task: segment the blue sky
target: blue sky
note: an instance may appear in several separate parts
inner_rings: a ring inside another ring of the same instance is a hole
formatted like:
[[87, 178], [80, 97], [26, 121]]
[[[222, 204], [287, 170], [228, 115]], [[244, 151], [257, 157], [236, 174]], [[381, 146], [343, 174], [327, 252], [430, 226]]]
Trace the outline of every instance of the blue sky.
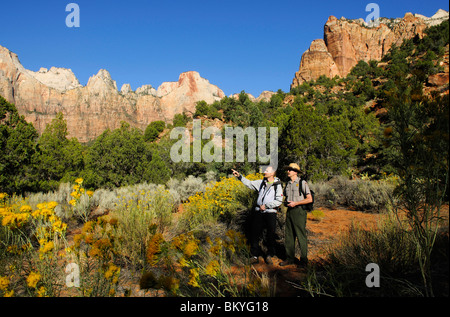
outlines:
[[[323, 37], [323, 26], [330, 15], [351, 19], [364, 18], [370, 13], [365, 11], [366, 5], [371, 2], [378, 3], [381, 17], [398, 18], [409, 12], [431, 16], [439, 9], [449, 10], [448, 1], [437, 0], [365, 1], [289, 1], [285, 0], [271, 1], [227, 0], [152, 1], [134, 0], [122, 1], [84, 0], [22, 1], [18, 0], [2, 3], [2, 14], [0, 32], [0, 44], [17, 54], [25, 68], [35, 71], [42, 67], [49, 68], [53, 66], [71, 68], [82, 85], [86, 85], [89, 78], [101, 69], [107, 69], [120, 89], [123, 83], [130, 83], [133, 90], [145, 84], [150, 84], [156, 88], [164, 81], [177, 81], [180, 73], [194, 70], [220, 88], [228, 95], [244, 90], [256, 97], [264, 90], [279, 90], [288, 91], [294, 74], [298, 69], [301, 56], [313, 40]], [[77, 3], [80, 9], [80, 28], [68, 28], [65, 23], [66, 17], [69, 13], [65, 11], [66, 5], [72, 2]]]

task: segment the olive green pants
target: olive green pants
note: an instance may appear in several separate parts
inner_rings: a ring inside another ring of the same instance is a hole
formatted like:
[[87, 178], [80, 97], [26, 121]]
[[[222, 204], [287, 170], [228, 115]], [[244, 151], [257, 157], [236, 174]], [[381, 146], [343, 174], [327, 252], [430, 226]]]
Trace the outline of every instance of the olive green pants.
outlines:
[[295, 244], [297, 238], [299, 243], [300, 249], [301, 261], [307, 261], [307, 233], [306, 229], [307, 211], [302, 208], [302, 207], [298, 206], [293, 208], [288, 208], [286, 213], [285, 236], [285, 245], [287, 260], [295, 260]]

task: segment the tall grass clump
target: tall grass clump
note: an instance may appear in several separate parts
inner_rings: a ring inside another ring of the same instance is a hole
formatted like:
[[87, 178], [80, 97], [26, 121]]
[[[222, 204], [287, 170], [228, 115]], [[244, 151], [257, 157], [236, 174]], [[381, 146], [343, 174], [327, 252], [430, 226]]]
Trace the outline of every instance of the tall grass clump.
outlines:
[[[420, 270], [418, 269], [419, 257], [417, 250], [417, 245], [411, 230], [404, 227], [392, 215], [378, 225], [377, 229], [363, 229], [355, 224], [351, 225], [348, 232], [342, 236], [336, 244], [328, 247], [327, 257], [312, 270], [308, 272], [308, 276], [301, 288], [313, 296], [319, 296], [323, 295], [343, 297], [362, 296], [424, 296], [425, 292], [422, 284]], [[368, 287], [365, 282], [368, 275], [366, 267], [370, 262], [378, 265], [380, 269], [380, 287]], [[448, 265], [448, 244], [447, 246], [446, 265]], [[445, 247], [436, 251], [445, 253]], [[448, 242], [448, 225], [447, 227], [447, 244]], [[445, 240], [445, 234], [441, 237]]]
[[117, 204], [110, 214], [113, 217], [117, 219], [120, 225], [116, 227], [114, 233], [120, 243], [117, 247], [119, 253], [124, 261], [134, 267], [141, 268], [145, 266], [146, 250], [148, 243], [157, 230], [161, 234], [165, 233], [171, 228], [172, 224], [173, 212], [176, 206], [177, 197], [167, 190], [162, 186], [140, 186], [121, 190], [123, 196], [119, 196]]

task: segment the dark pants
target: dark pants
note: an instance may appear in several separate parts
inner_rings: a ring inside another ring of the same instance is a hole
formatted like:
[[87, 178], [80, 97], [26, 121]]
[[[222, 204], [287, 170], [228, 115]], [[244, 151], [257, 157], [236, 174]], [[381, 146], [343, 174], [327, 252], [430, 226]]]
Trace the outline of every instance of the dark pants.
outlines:
[[301, 207], [298, 206], [293, 208], [288, 208], [286, 213], [285, 236], [285, 244], [287, 260], [295, 260], [295, 245], [296, 239], [298, 239], [301, 255], [300, 259], [303, 263], [307, 261], [307, 235], [306, 226], [307, 212]]
[[267, 229], [266, 235], [266, 239], [265, 243], [267, 247], [268, 251], [268, 256], [275, 256], [275, 235], [277, 219], [277, 213], [262, 213], [257, 210], [253, 211], [251, 226], [251, 235], [250, 239], [251, 247], [250, 251], [253, 256], [258, 256], [262, 255], [261, 248], [260, 250], [259, 243], [264, 229]]

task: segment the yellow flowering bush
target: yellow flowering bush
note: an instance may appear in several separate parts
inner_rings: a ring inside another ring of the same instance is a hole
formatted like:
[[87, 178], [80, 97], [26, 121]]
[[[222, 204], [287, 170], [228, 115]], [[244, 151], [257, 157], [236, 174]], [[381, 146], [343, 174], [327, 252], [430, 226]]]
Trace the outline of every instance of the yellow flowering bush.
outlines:
[[[244, 234], [229, 229], [222, 238], [218, 237], [212, 239], [208, 236], [202, 241], [195, 236], [193, 232], [183, 233], [176, 236], [169, 240], [164, 239], [163, 235], [159, 233], [154, 234], [147, 247], [148, 265], [152, 272], [160, 272], [159, 276], [147, 271], [141, 276], [141, 288], [160, 288], [172, 295], [187, 296], [236, 296], [259, 295], [263, 293], [261, 288], [253, 285], [261, 285], [256, 281], [260, 278], [252, 273], [250, 267], [247, 263], [249, 256], [249, 248]], [[242, 275], [237, 278], [233, 269], [235, 265], [243, 266]], [[246, 286], [252, 284], [251, 290]]]
[[32, 288], [36, 288], [37, 287], [37, 283], [41, 280], [41, 275], [39, 273], [35, 272], [30, 272], [26, 280], [27, 282], [28, 287]]
[[[31, 207], [24, 199], [14, 196], [6, 201], [6, 195], [1, 195], [4, 197], [0, 208], [0, 259], [4, 259], [9, 264], [10, 270], [0, 271], [1, 275], [6, 273], [9, 278], [10, 286], [3, 296], [11, 296], [15, 294], [14, 289], [26, 286], [28, 294], [32, 296], [45, 296], [58, 294], [61, 287], [59, 279], [62, 271], [59, 259], [56, 255], [58, 250], [66, 245], [65, 237], [67, 226], [55, 213], [56, 202], [37, 203], [36, 208]], [[26, 281], [26, 285], [22, 285], [22, 281]], [[40, 287], [35, 286], [39, 283]]]
[[119, 278], [120, 272], [120, 268], [114, 265], [115, 264], [110, 264], [107, 270], [104, 274], [104, 275], [106, 279], [111, 281], [112, 284], [117, 284]]
[[56, 239], [59, 241], [63, 240], [67, 226], [55, 213], [54, 209], [57, 205], [56, 201], [47, 203], [38, 204], [36, 210], [33, 210], [31, 206], [27, 205], [18, 206], [14, 204], [10, 205], [4, 205], [0, 210], [0, 214], [3, 236], [2, 243], [10, 252], [16, 252], [19, 250], [25, 251], [29, 249], [32, 239], [36, 239], [39, 243], [41, 247], [45, 246], [42, 251], [45, 253], [51, 250], [49, 243]]
[[161, 233], [155, 232], [152, 236], [147, 246], [146, 256], [147, 264], [153, 267], [159, 266], [173, 271], [178, 264], [181, 267], [191, 267], [193, 263], [193, 257], [197, 255], [201, 251], [200, 246], [200, 241], [193, 236], [192, 232], [178, 235], [174, 237], [171, 241], [166, 241]]
[[[77, 294], [81, 296], [116, 296], [119, 283], [123, 280], [123, 267], [142, 270], [147, 278], [147, 286], [165, 291], [168, 295], [193, 296], [240, 296], [259, 293], [251, 291], [244, 286], [250, 279], [236, 281], [233, 275], [233, 264], [243, 265], [248, 256], [248, 249], [244, 235], [234, 231], [209, 232], [204, 228], [197, 231], [198, 226], [205, 222], [212, 226], [218, 221], [227, 222], [240, 211], [247, 209], [253, 196], [236, 178], [224, 178], [208, 187], [204, 192], [191, 196], [184, 206], [184, 212], [177, 215], [179, 221], [173, 221], [178, 201], [163, 186], [141, 187], [139, 193], [133, 188], [124, 188], [120, 191], [124, 197], [118, 197], [116, 206], [111, 208], [108, 215], [99, 217], [94, 220], [89, 219], [89, 200], [94, 194], [83, 187], [83, 179], [79, 178], [69, 187], [70, 199], [58, 200], [61, 205], [53, 201], [35, 204], [41, 199], [24, 199], [2, 193], [0, 199], [0, 296], [57, 296], [64, 290], [70, 294]], [[66, 239], [67, 224], [56, 214], [55, 209], [60, 213], [62, 207], [75, 211], [73, 215], [84, 221], [83, 225], [75, 235], [70, 245]], [[71, 289], [64, 288], [65, 268], [68, 263], [76, 263], [81, 277], [79, 287]], [[248, 175], [250, 179], [263, 177], [259, 175]], [[183, 221], [190, 223], [187, 227], [183, 225]]]
[[5, 200], [8, 195], [7, 193], [0, 193], [0, 202], [4, 203], [3, 202], [3, 200]]
[[87, 222], [89, 217], [90, 211], [90, 200], [94, 193], [93, 191], [87, 190], [83, 187], [83, 179], [78, 177], [75, 181], [75, 185], [72, 186], [72, 191], [70, 195], [73, 198], [68, 202], [72, 207], [75, 216], [83, 222]]
[[12, 297], [14, 294], [14, 290], [10, 290], [10, 279], [6, 276], [0, 276], [0, 296], [5, 297]]
[[[223, 238], [217, 237], [212, 241], [208, 236], [205, 243], [202, 248], [202, 253], [201, 261], [196, 261], [192, 267], [196, 269], [195, 271], [190, 271], [188, 285], [194, 287], [194, 291], [185, 295], [206, 296], [259, 296], [267, 294], [267, 290], [260, 281], [261, 277], [253, 272], [248, 262], [250, 253], [246, 238], [243, 234], [234, 230], [228, 230]], [[236, 268], [240, 267], [239, 274], [236, 274]]]
[[147, 262], [151, 265], [155, 265], [158, 261], [158, 256], [160, 255], [161, 251], [162, 250], [161, 245], [164, 241], [163, 235], [159, 233], [155, 233], [151, 238], [148, 244], [147, 251]]
[[72, 247], [72, 251], [76, 252], [76, 255], [81, 256], [89, 256], [101, 262], [107, 263], [113, 260], [116, 252], [114, 248], [115, 247], [114, 238], [113, 227], [117, 225], [117, 221], [109, 216], [103, 216], [94, 221], [89, 221], [85, 223], [81, 231], [81, 233], [74, 236], [74, 243]]
[[28, 223], [28, 219], [30, 215], [29, 213], [4, 212], [2, 215], [2, 226], [7, 227], [13, 230], [14, 229], [19, 229]]
[[0, 276], [0, 290], [4, 291], [8, 289], [9, 285], [9, 279], [8, 277], [4, 277]]
[[215, 277], [220, 273], [220, 270], [221, 268], [218, 260], [212, 260], [212, 261], [208, 263], [205, 269], [205, 273], [210, 276]]
[[122, 188], [115, 207], [110, 213], [121, 225], [114, 227], [114, 234], [117, 242], [117, 250], [122, 261], [137, 268], [143, 268], [149, 256], [147, 249], [152, 238], [156, 231], [162, 234], [171, 227], [175, 205], [175, 200], [171, 193], [162, 186], [143, 186], [139, 188], [135, 187]]
[[[211, 186], [207, 187], [205, 191], [201, 193], [197, 193], [189, 198], [187, 203], [184, 204], [184, 207], [187, 212], [186, 217], [190, 227], [193, 228], [197, 225], [207, 222], [223, 221], [228, 222], [235, 216], [238, 211], [247, 209], [251, 204], [253, 197], [251, 193], [240, 181], [233, 177], [231, 178], [222, 177], [220, 180]], [[252, 180], [262, 178], [261, 174], [251, 174], [246, 177]]]
[[94, 221], [89, 221], [84, 224], [82, 228], [81, 233], [74, 236], [74, 242], [72, 246], [68, 251], [74, 257], [72, 260], [78, 263], [82, 276], [79, 291], [83, 296], [90, 296], [94, 297], [103, 296], [115, 296], [120, 276], [120, 267], [115, 265], [115, 261], [118, 256], [116, 245], [116, 238], [114, 235], [114, 230], [119, 224], [116, 219], [107, 215], [98, 218]]
[[195, 287], [200, 287], [199, 282], [199, 269], [197, 268], [192, 268], [190, 269], [189, 280], [188, 285]]

